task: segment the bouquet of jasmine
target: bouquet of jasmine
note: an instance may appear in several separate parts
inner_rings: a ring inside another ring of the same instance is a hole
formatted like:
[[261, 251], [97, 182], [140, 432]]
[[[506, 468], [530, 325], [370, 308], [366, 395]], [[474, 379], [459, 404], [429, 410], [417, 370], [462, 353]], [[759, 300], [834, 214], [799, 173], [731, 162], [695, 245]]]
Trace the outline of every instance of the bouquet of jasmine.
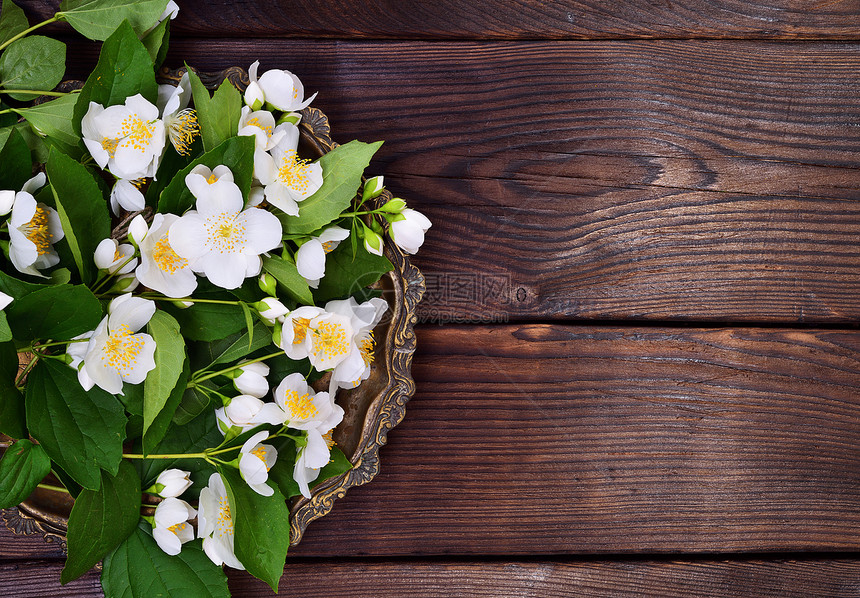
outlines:
[[[384, 234], [409, 253], [417, 251], [431, 222], [396, 198], [383, 201], [382, 177], [363, 180], [363, 171], [381, 143], [349, 142], [313, 161], [299, 154], [301, 111], [310, 104], [297, 77], [287, 71], [249, 69], [250, 84], [243, 93], [225, 80], [212, 95], [190, 68], [176, 85], [157, 85], [155, 73], [166, 53], [170, 19], [177, 11], [164, 0], [65, 0], [54, 17], [31, 28], [20, 8], [4, 0], [0, 20], [0, 316], [0, 431], [13, 440], [0, 461], [0, 509], [18, 505], [38, 486], [73, 496], [62, 582], [75, 579], [103, 559], [102, 583], [107, 596], [229, 596], [222, 564], [246, 570], [277, 589], [289, 543], [289, 497], [310, 497], [313, 485], [352, 467], [331, 438], [345, 411], [336, 402], [337, 389], [357, 387], [369, 375], [374, 358], [374, 329], [389, 307], [367, 287], [392, 268], [382, 251]], [[52, 21], [65, 21], [87, 38], [104, 41], [97, 66], [80, 89], [57, 91], [65, 72], [65, 45], [31, 32]]]

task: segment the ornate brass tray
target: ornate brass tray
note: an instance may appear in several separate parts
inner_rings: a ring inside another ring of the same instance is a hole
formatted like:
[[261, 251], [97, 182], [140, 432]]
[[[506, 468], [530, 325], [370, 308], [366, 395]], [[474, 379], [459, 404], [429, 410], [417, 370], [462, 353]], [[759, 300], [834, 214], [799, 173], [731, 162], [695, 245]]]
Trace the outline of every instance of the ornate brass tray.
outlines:
[[[384, 276], [377, 284], [390, 308], [376, 329], [377, 346], [370, 376], [356, 389], [339, 391], [337, 401], [345, 410], [344, 420], [333, 432], [333, 439], [353, 464], [353, 469], [335, 478], [322, 482], [313, 489], [311, 498], [296, 497], [291, 503], [291, 546], [299, 543], [309, 523], [329, 513], [336, 499], [343, 497], [350, 488], [368, 483], [379, 471], [379, 449], [386, 443], [388, 432], [402, 420], [405, 414], [405, 405], [416, 389], [411, 374], [411, 365], [416, 343], [413, 327], [416, 321], [416, 307], [425, 290], [424, 279], [419, 270], [410, 263], [408, 257], [386, 237], [384, 253], [394, 266], [393, 271]], [[1, 511], [7, 528], [18, 534], [41, 534], [47, 542], [59, 541], [64, 549], [67, 518], [73, 503], [68, 495], [38, 488], [20, 507]], [[338, 146], [332, 139], [328, 118], [320, 109], [309, 107], [301, 111], [301, 138], [306, 150], [320, 156]], [[216, 74], [199, 73], [202, 81], [212, 90], [226, 79], [243, 91], [249, 83], [247, 72], [236, 66]], [[159, 82], [178, 84], [185, 68], [174, 71], [162, 70]], [[386, 190], [376, 201], [380, 205], [391, 199], [391, 194]], [[82, 86], [81, 82], [68, 82], [63, 84], [71, 89]]]

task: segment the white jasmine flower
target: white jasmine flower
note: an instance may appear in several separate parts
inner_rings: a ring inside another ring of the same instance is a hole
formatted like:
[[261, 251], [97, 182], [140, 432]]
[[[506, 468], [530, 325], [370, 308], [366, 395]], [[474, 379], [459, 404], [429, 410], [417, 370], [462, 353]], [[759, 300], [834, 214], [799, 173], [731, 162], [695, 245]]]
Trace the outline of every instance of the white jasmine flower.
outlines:
[[276, 133], [282, 132], [283, 136], [271, 151], [271, 155], [263, 154], [258, 162], [255, 158], [255, 174], [265, 187], [266, 200], [289, 215], [298, 216], [299, 210], [297, 203], [312, 195], [322, 186], [323, 180], [322, 166], [318, 163], [299, 158], [297, 151], [299, 136], [299, 129], [291, 123], [283, 123], [276, 128]]
[[312, 320], [308, 323], [308, 333], [305, 341], [308, 347], [308, 358], [313, 366], [320, 372], [335, 368], [350, 356], [353, 350], [353, 341], [354, 331], [352, 317], [326, 311]]
[[[306, 100], [304, 98], [304, 88], [298, 77], [289, 71], [274, 69], [267, 71], [260, 76], [257, 83], [264, 97], [265, 102], [284, 112], [298, 111], [308, 106], [316, 98], [316, 93]], [[256, 74], [258, 62], [251, 66]]]
[[285, 315], [279, 345], [291, 360], [300, 360], [308, 357], [311, 345], [308, 338], [310, 321], [324, 313], [324, 309], [314, 306], [302, 306]]
[[249, 438], [240, 449], [239, 466], [240, 473], [242, 477], [254, 491], [263, 496], [272, 496], [274, 491], [266, 482], [268, 478], [268, 472], [275, 463], [278, 455], [277, 450], [271, 445], [261, 443], [270, 436], [268, 431], [263, 430]]
[[233, 398], [226, 406], [216, 409], [215, 414], [219, 429], [226, 437], [227, 432], [239, 433], [249, 430], [259, 425], [266, 423], [274, 425], [282, 425], [285, 420], [285, 415], [282, 409], [275, 403], [265, 403], [256, 397], [244, 394]]
[[266, 152], [274, 148], [277, 144], [287, 133], [282, 129], [276, 129], [275, 119], [271, 112], [261, 110], [252, 112], [250, 107], [244, 106], [242, 110], [238, 127], [238, 135], [255, 137], [254, 176], [259, 179], [257, 172], [260, 170], [256, 164], [262, 164], [263, 169], [272, 167], [268, 164], [273, 159]]
[[283, 321], [284, 317], [290, 310], [284, 304], [274, 297], [266, 297], [250, 306], [255, 308], [263, 319], [271, 326], [275, 325], [278, 321]]
[[153, 537], [164, 552], [170, 555], [176, 555], [180, 553], [182, 544], [194, 540], [194, 530], [188, 521], [197, 516], [197, 511], [186, 502], [174, 497], [169, 497], [160, 502], [156, 508], [154, 515]]
[[164, 147], [165, 139], [164, 123], [158, 119], [159, 110], [141, 95], [137, 94], [126, 99], [124, 105], [111, 106], [106, 108], [94, 102], [90, 102], [89, 109], [82, 121], [82, 132], [85, 145], [101, 168], [106, 168], [118, 178], [130, 180], [154, 176]]
[[44, 276], [38, 271], [59, 264], [59, 257], [53, 245], [65, 237], [57, 211], [42, 203], [37, 203], [32, 193], [42, 186], [46, 178], [43, 172], [26, 183], [24, 189], [16, 193], [8, 227], [10, 237], [9, 256], [16, 269], [20, 272], [37, 276]]
[[114, 239], [108, 238], [101, 241], [94, 252], [94, 261], [97, 267], [101, 270], [105, 270], [111, 274], [126, 274], [134, 270], [137, 265], [137, 258], [132, 257], [136, 251], [131, 244], [120, 244]]
[[197, 287], [197, 279], [187, 260], [179, 256], [173, 249], [169, 241], [168, 232], [170, 228], [180, 218], [174, 214], [157, 214], [153, 217], [152, 228], [147, 228], [144, 218], [138, 214], [129, 226], [129, 233], [140, 248], [141, 262], [136, 271], [136, 275], [142, 284], [169, 297], [175, 298], [188, 297]]
[[274, 392], [275, 401], [286, 415], [285, 424], [291, 428], [299, 430], [306, 430], [321, 435], [335, 427], [342, 419], [344, 413], [342, 408], [336, 404], [328, 392], [315, 392], [307, 383], [304, 377], [298, 373], [287, 375]]
[[239, 288], [246, 277], [256, 276], [260, 273], [262, 265], [260, 254], [273, 249], [281, 243], [282, 227], [276, 216], [267, 211], [256, 208], [249, 208], [243, 211], [244, 201], [240, 190], [233, 182], [220, 180], [207, 188], [197, 199], [196, 210], [191, 210], [171, 225], [168, 236], [170, 245], [179, 256], [189, 261], [192, 270], [203, 274], [214, 284], [226, 289]]
[[137, 332], [148, 323], [155, 311], [155, 302], [134, 296], [129, 293], [113, 299], [109, 305], [108, 314], [94, 331], [88, 343], [83, 365], [90, 380], [104, 390], [112, 394], [122, 394], [123, 382], [138, 384], [143, 382], [148, 372], [155, 368], [154, 355], [156, 343], [149, 334]]
[[337, 226], [332, 226], [323, 230], [319, 237], [313, 237], [300, 246], [296, 254], [296, 263], [298, 272], [306, 279], [311, 288], [318, 288], [319, 282], [325, 274], [325, 256], [335, 249], [339, 244], [349, 236], [350, 231]]
[[394, 221], [390, 225], [390, 235], [395, 244], [405, 251], [410, 254], [415, 254], [424, 242], [424, 234], [432, 225], [431, 221], [418, 211], [407, 208], [401, 212], [403, 219]]
[[167, 137], [177, 152], [182, 155], [189, 155], [195, 137], [199, 136], [200, 132], [196, 111], [187, 107], [190, 101], [192, 93], [188, 72], [184, 73], [177, 86], [166, 84], [158, 86], [157, 108], [161, 111]]
[[245, 91], [244, 98], [245, 103], [253, 110], [259, 110], [263, 105], [265, 101], [265, 96], [263, 91], [259, 86], [257, 73], [259, 65], [259, 61], [255, 61], [249, 68], [249, 84]]
[[163, 471], [159, 474], [155, 483], [155, 487], [157, 494], [164, 498], [178, 497], [191, 487], [190, 472], [174, 468]]
[[118, 179], [112, 187], [109, 200], [112, 213], [116, 216], [120, 216], [120, 208], [130, 212], [134, 212], [143, 210], [145, 206], [145, 197], [139, 188], [145, 181], [144, 177], [134, 180]]
[[232, 172], [227, 166], [223, 165], [216, 166], [213, 171], [201, 164], [194, 167], [185, 178], [186, 185], [197, 200], [198, 198], [211, 194], [210, 186], [220, 182], [234, 182], [234, 178]]
[[224, 564], [237, 569], [245, 569], [240, 561], [236, 558], [234, 548], [234, 527], [231, 507], [229, 503], [226, 488], [220, 474], [214, 473], [210, 476], [208, 486], [201, 490], [199, 500], [198, 525], [198, 537], [203, 539], [203, 549], [207, 556], [218, 566]]
[[261, 398], [269, 393], [269, 386], [266, 378], [269, 374], [270, 370], [269, 366], [261, 362], [249, 363], [240, 362], [241, 369], [235, 370], [240, 373], [233, 379], [233, 383], [236, 389], [243, 394], [258, 398]]
[[349, 355], [332, 370], [330, 392], [334, 385], [343, 388], [353, 388], [369, 376], [372, 363], [374, 359], [375, 343], [373, 335], [373, 329], [378, 323], [388, 308], [387, 302], [380, 298], [374, 298], [359, 305], [353, 297], [343, 300], [329, 301], [324, 308], [328, 311], [341, 314], [350, 318], [353, 330], [353, 335]]
[[308, 434], [306, 446], [297, 448], [297, 456], [292, 477], [297, 483], [303, 496], [311, 499], [309, 484], [319, 477], [320, 469], [330, 461], [330, 450], [333, 444], [330, 431], [324, 435], [314, 434]]
[[77, 371], [79, 382], [84, 390], [90, 390], [94, 385], [94, 383], [87, 373], [83, 365], [84, 359], [87, 353], [88, 343], [82, 341], [90, 339], [95, 331], [89, 331], [73, 338], [72, 341], [80, 341], [69, 343], [67, 347], [67, 354], [70, 358], [69, 366]]

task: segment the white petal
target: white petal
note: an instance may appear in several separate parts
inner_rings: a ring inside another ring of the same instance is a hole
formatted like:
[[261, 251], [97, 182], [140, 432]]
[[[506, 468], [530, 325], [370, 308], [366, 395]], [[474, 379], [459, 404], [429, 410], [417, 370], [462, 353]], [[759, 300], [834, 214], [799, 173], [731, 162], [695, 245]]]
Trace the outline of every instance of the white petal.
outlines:
[[116, 330], [123, 325], [127, 325], [132, 333], [136, 332], [146, 326], [155, 312], [156, 307], [154, 301], [138, 297], [133, 297], [127, 294], [113, 300], [109, 308], [110, 314], [108, 324], [108, 329], [112, 332]]
[[307, 279], [321, 279], [325, 273], [325, 265], [326, 255], [322, 243], [317, 239], [311, 239], [300, 246], [296, 254], [296, 264], [298, 272], [301, 276]]
[[47, 178], [44, 172], [39, 172], [23, 184], [22, 191], [31, 194], [35, 194], [41, 187], [45, 185]]
[[312, 429], [308, 431], [307, 440], [307, 444], [303, 450], [303, 454], [305, 459], [305, 465], [310, 468], [321, 468], [330, 462], [330, 451], [325, 441], [317, 430]]
[[248, 256], [240, 254], [221, 254], [214, 252], [210, 252], [198, 259], [193, 265], [193, 269], [204, 273], [211, 283], [225, 289], [234, 289], [240, 287], [246, 276]]
[[210, 216], [224, 213], [235, 214], [239, 213], [244, 207], [244, 200], [238, 186], [234, 182], [222, 179], [208, 186], [208, 192], [197, 198], [196, 208], [202, 217], [207, 218]]
[[190, 262], [193, 267], [196, 260], [207, 252], [206, 244], [208, 237], [205, 226], [205, 219], [195, 211], [191, 211], [182, 216], [169, 227], [168, 240], [171, 247], [177, 254]]
[[135, 339], [144, 342], [138, 353], [136, 358], [128, 370], [121, 373], [123, 380], [132, 384], [139, 384], [143, 382], [149, 372], [155, 368], [154, 355], [156, 344], [154, 340], [149, 334], [144, 333], [133, 335]]
[[118, 245], [117, 241], [109, 238], [103, 240], [98, 244], [94, 253], [94, 262], [99, 269], [107, 269], [112, 266], [115, 260], [114, 257], [118, 249]]
[[[4, 309], [13, 301], [13, 297], [5, 293], [0, 292], [0, 310]], [[82, 343], [76, 343], [79, 344], [84, 344]]]
[[256, 255], [272, 250], [280, 245], [282, 233], [282, 225], [275, 215], [265, 210], [255, 208], [251, 208], [241, 213], [237, 218], [237, 222], [243, 223], [245, 227], [246, 240], [245, 253]]
[[165, 528], [153, 528], [152, 534], [158, 545], [166, 554], [173, 556], [178, 555], [181, 551], [181, 547], [182, 543], [177, 535]]

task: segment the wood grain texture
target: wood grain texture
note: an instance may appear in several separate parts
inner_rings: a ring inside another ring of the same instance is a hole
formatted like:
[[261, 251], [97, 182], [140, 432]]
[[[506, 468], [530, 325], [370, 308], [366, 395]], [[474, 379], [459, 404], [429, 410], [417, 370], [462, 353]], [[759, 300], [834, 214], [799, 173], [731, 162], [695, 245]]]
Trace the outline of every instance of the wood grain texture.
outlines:
[[[661, 562], [507, 562], [489, 563], [451, 562], [337, 563], [329, 561], [302, 564], [288, 563], [279, 591], [306, 598], [327, 598], [331, 596], [349, 596], [353, 598], [512, 598], [579, 597], [602, 598], [636, 597], [671, 598], [699, 596], [713, 598], [739, 598], [754, 595], [760, 598], [807, 598], [814, 596], [833, 598], [855, 598], [860, 592], [860, 564], [855, 560], [821, 560]], [[250, 598], [271, 596], [271, 590], [261, 582], [238, 573], [230, 573], [231, 587], [235, 595]]]
[[[385, 174], [388, 186], [430, 216], [435, 224], [416, 262], [456, 298], [428, 293], [421, 316], [442, 321], [481, 321], [489, 314], [519, 319], [550, 318], [805, 322], [855, 322], [860, 320], [860, 82], [860, 54], [853, 45], [795, 45], [729, 42], [574, 42], [505, 44], [292, 42], [274, 41], [264, 43], [175, 42], [169, 60], [215, 69], [263, 58], [263, 68], [290, 67], [302, 77], [308, 90], [322, 92], [315, 103], [331, 117], [336, 139], [387, 140], [370, 171]], [[496, 277], [489, 282], [468, 278], [475, 274]]]
[[34, 560], [26, 563], [0, 563], [0, 594], [5, 598], [54, 598], [58, 597], [67, 598], [100, 598], [104, 596], [101, 588], [99, 572], [91, 571], [85, 574], [80, 578], [65, 585], [60, 585], [60, 573], [63, 567], [63, 562]]
[[[741, 0], [695, 0], [679, 3], [644, 0], [621, 0], [608, 3], [597, 0], [371, 0], [356, 2], [305, 0], [242, 0], [213, 0], [206, 2], [179, 0], [180, 12], [172, 27], [174, 34], [186, 36], [241, 37], [373, 38], [400, 39], [595, 39], [648, 38], [859, 39], [860, 35], [860, 12], [853, 0], [805, 2], [798, 0], [770, 0], [752, 3]], [[59, 4], [58, 0], [19, 0], [34, 21], [51, 17]]]
[[418, 392], [407, 408], [407, 418], [390, 434], [389, 445], [381, 451], [381, 472], [371, 485], [351, 490], [326, 517], [310, 525], [295, 556], [440, 555], [746, 552], [860, 550], [860, 467], [860, 332], [741, 329], [645, 329], [532, 325], [421, 328], [414, 371]]
[[31, 559], [64, 559], [65, 555], [58, 543], [54, 542], [46, 542], [41, 535], [17, 535], [8, 529], [4, 521], [0, 518], [0, 561], [7, 561]]

